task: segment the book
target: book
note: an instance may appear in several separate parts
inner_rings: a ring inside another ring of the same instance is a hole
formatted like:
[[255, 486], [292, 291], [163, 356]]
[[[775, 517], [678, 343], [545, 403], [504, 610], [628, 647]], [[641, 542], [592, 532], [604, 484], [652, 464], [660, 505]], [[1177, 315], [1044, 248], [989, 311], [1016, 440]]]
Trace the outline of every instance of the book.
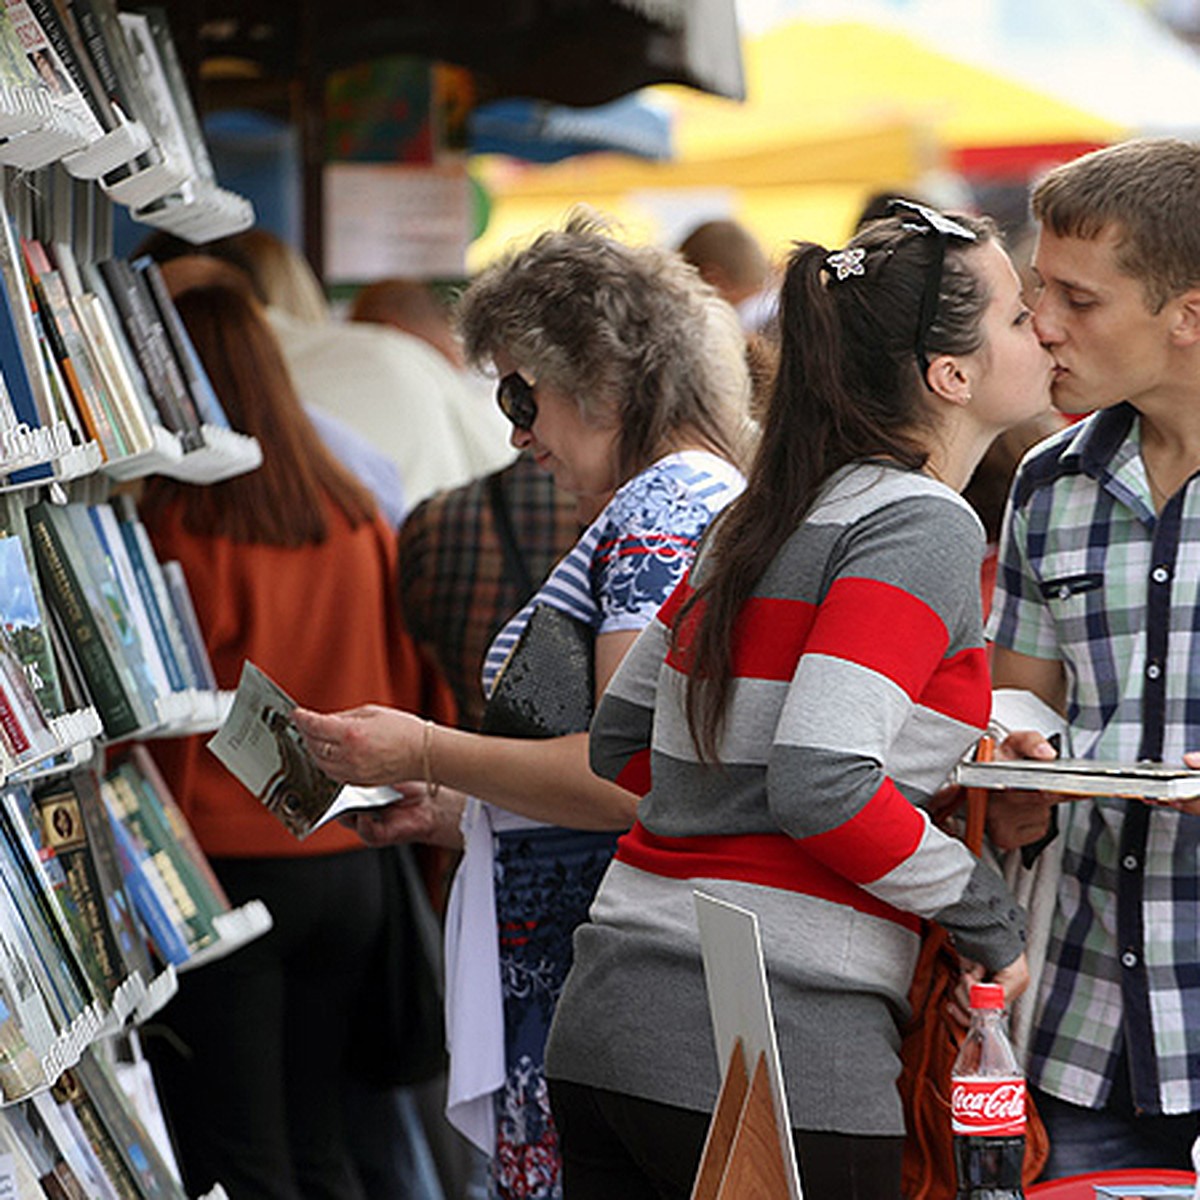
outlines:
[[78, 28], [63, 5], [57, 5], [51, 0], [26, 0], [29, 8], [41, 29], [60, 69], [66, 73], [79, 97], [85, 102], [101, 132], [115, 128], [118, 121], [108, 97], [82, 42]]
[[48, 1009], [21, 951], [14, 930], [15, 917], [7, 893], [0, 892], [0, 1033], [0, 1094], [5, 1102], [16, 1100], [48, 1082], [42, 1060], [54, 1043], [56, 1030]]
[[136, 635], [137, 644], [148, 676], [148, 685], [154, 698], [162, 697], [173, 690], [169, 674], [162, 658], [149, 614], [146, 610], [142, 591], [138, 585], [132, 564], [114, 512], [108, 504], [89, 505], [85, 510], [91, 523], [98, 544], [108, 561], [119, 587], [122, 601]]
[[59, 1144], [56, 1134], [61, 1122], [54, 1122], [54, 1129], [45, 1121], [36, 1102], [31, 1100], [12, 1106], [5, 1114], [5, 1124], [29, 1156], [37, 1175], [39, 1184], [47, 1200], [90, 1200], [89, 1194]]
[[352, 810], [386, 806], [400, 798], [400, 793], [390, 788], [360, 788], [338, 783], [323, 772], [290, 719], [297, 704], [262, 671], [249, 661], [245, 662], [230, 712], [207, 746], [235, 777], [300, 840], [341, 814]]
[[197, 413], [169, 344], [165, 330], [155, 311], [146, 283], [125, 260], [109, 258], [99, 263], [98, 267], [129, 337], [130, 344], [144, 374], [161, 423], [178, 436], [185, 452], [204, 445]]
[[56, 1099], [70, 1103], [76, 1111], [92, 1145], [99, 1151], [104, 1146], [103, 1158], [107, 1161], [117, 1160], [119, 1175], [133, 1185], [132, 1200], [185, 1200], [185, 1192], [176, 1181], [141, 1119], [97, 1051], [90, 1049], [85, 1052], [77, 1066], [68, 1073], [69, 1081], [60, 1081], [54, 1094]]
[[[8, 12], [26, 55], [45, 84], [55, 107], [64, 111], [85, 140], [93, 140], [101, 136], [105, 130], [93, 105], [93, 97], [86, 85], [81, 86], [71, 68], [76, 65], [73, 54], [61, 30], [54, 29], [56, 36], [53, 41], [26, 0], [5, 0]], [[39, 162], [26, 165], [44, 165]]]
[[50, 717], [60, 716], [66, 711], [56, 659], [52, 649], [40, 584], [37, 575], [22, 502], [15, 493], [7, 493], [0, 500], [0, 620], [21, 662], [43, 712]]
[[91, 768], [73, 771], [70, 780], [72, 790], [77, 800], [81, 818], [87, 828], [88, 849], [92, 857], [94, 872], [104, 900], [108, 922], [128, 976], [138, 975], [146, 984], [153, 978], [154, 968], [129, 894], [125, 887], [108, 813], [101, 794], [99, 778]]
[[1060, 759], [1051, 761], [1027, 760], [959, 763], [954, 772], [954, 782], [966, 787], [1030, 790], [1080, 797], [1102, 796], [1170, 802], [1200, 797], [1200, 771], [1180, 766], [1157, 763], [1123, 763], [1084, 759]]
[[69, 913], [94, 989], [107, 1006], [111, 1007], [117, 992], [130, 974], [111, 917], [96, 857], [89, 844], [89, 827], [83, 816], [80, 799], [70, 778], [33, 789], [32, 798], [40, 832], [41, 854], [52, 857], [61, 867], [62, 885], [70, 899]]
[[[10, 788], [2, 794], [0, 819], [9, 822], [33, 868], [31, 875], [36, 881], [39, 894], [63, 944], [75, 961], [80, 992], [88, 999], [100, 999], [107, 1007], [120, 981], [110, 988], [107, 978], [107, 967], [89, 933], [90, 916], [83, 909], [91, 895], [80, 886], [86, 881], [69, 879], [69, 869], [72, 857], [69, 848], [73, 843], [86, 853], [85, 832], [76, 806], [59, 805], [52, 810], [58, 824], [48, 824], [42, 810], [27, 787]], [[60, 844], [68, 848], [65, 854], [58, 853]]]
[[110, 789], [107, 794], [120, 813], [120, 819], [156, 871], [174, 904], [176, 923], [192, 954], [220, 938], [213, 919], [230, 907], [222, 890], [210, 887], [208, 865], [202, 870], [180, 844], [156, 788], [135, 761], [125, 760], [103, 777]]
[[67, 519], [56, 512], [60, 507], [42, 501], [28, 509], [28, 521], [42, 587], [50, 608], [59, 618], [66, 641], [70, 643], [87, 690], [109, 737], [115, 739], [127, 736], [149, 723], [122, 657], [119, 641], [110, 627], [103, 602], [92, 585]]
[[129, 453], [125, 435], [116, 418], [103, 378], [95, 369], [94, 360], [75, 313], [62, 278], [52, 267], [42, 245], [34, 239], [22, 239], [22, 248], [46, 336], [87, 437], [98, 442], [106, 459]]
[[124, 882], [138, 917], [148, 936], [154, 951], [162, 962], [179, 966], [188, 960], [191, 952], [183, 931], [186, 921], [169, 889], [146, 848], [138, 842], [123, 818], [130, 803], [127, 793], [128, 784], [119, 778], [102, 780], [100, 790], [109, 818], [118, 861]]
[[182, 564], [174, 560], [168, 560], [160, 563], [161, 574], [166, 586], [172, 610], [186, 647], [187, 656], [195, 686], [202, 690], [217, 691], [217, 686], [206, 644], [191, 598]]
[[142, 590], [144, 602], [159, 641], [159, 649], [175, 690], [207, 688], [207, 683], [194, 673], [188, 649], [162, 569], [146, 530], [139, 518], [133, 498], [126, 494], [112, 498], [112, 502], [138, 586]]
[[133, 260], [131, 265], [144, 276], [174, 354], [200, 417], [203, 423], [229, 429], [229, 420], [213, 388], [197, 352], [170, 295], [159, 266], [152, 258], [143, 257]]

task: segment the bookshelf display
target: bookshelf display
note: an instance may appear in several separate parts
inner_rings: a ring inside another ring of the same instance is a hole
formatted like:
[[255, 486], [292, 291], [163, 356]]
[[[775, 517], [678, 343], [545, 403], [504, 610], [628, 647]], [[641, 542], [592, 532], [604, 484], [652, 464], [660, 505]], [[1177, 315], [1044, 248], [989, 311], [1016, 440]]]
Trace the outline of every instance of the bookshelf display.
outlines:
[[125, 261], [112, 256], [112, 205], [127, 205], [135, 219], [198, 243], [248, 228], [255, 218], [250, 202], [218, 186], [162, 12], [119, 13], [111, 0], [0, 0], [0, 858], [0, 1188], [22, 1200], [54, 1196], [184, 1197], [154, 1098], [135, 1106], [115, 1070], [128, 1051], [137, 1059], [136, 1028], [173, 996], [180, 971], [197, 969], [267, 931], [272, 919], [261, 902], [232, 908], [141, 741], [217, 729], [233, 697], [217, 691], [180, 566], [156, 557], [128, 490], [133, 480], [155, 473], [194, 483], [213, 483], [255, 468], [262, 460], [259, 444], [230, 427], [152, 260]]

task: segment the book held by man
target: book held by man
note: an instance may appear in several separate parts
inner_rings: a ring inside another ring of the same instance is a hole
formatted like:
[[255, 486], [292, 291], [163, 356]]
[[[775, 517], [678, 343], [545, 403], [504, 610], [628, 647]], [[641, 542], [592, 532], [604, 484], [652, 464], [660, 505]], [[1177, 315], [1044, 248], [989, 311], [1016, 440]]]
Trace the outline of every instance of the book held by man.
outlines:
[[1163, 802], [1180, 801], [1200, 797], [1200, 771], [1177, 765], [1150, 762], [1122, 763], [1083, 759], [1059, 759], [1049, 761], [1025, 760], [959, 763], [954, 774], [954, 782], [966, 787], [1028, 790], [1083, 797], [1101, 796], [1131, 798]]

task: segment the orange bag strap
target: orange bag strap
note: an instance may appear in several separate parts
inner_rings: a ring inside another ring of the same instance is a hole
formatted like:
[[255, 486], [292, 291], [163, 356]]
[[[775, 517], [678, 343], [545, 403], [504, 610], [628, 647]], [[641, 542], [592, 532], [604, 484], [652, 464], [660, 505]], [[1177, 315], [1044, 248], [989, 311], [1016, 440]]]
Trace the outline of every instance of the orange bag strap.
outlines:
[[[986, 821], [987, 791], [982, 788], [967, 788], [966, 793], [966, 827], [963, 841], [976, 857], [981, 854]], [[989, 762], [993, 759], [995, 744], [992, 737], [984, 735], [977, 744], [975, 759], [979, 762]]]

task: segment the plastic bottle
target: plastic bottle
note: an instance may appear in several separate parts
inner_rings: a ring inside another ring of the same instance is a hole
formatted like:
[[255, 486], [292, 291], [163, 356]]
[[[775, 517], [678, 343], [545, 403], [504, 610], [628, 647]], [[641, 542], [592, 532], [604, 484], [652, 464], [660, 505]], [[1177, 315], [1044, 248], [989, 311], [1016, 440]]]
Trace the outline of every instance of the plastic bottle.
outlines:
[[1025, 1146], [1025, 1082], [1004, 1024], [1004, 994], [1000, 984], [976, 983], [970, 988], [971, 1024], [952, 1070], [951, 1087], [952, 1127], [958, 1185], [957, 1200], [1011, 1200], [1023, 1197], [1021, 1175]]

